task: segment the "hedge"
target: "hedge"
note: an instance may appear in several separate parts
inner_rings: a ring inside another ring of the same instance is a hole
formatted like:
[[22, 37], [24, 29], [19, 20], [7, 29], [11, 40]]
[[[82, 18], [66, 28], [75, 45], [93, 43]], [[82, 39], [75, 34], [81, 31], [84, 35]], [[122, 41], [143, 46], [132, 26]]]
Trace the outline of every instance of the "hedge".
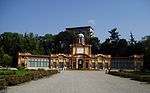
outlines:
[[18, 75], [12, 75], [8, 76], [6, 75], [5, 77], [7, 86], [11, 86], [23, 83], [31, 80], [35, 80], [45, 77], [50, 76], [54, 74], [58, 73], [58, 70], [33, 70], [31, 71], [29, 70], [27, 71], [28, 73], [22, 76]]
[[111, 71], [110, 73], [109, 71], [109, 74], [117, 76], [119, 76], [127, 78], [131, 78], [132, 80], [145, 81], [143, 82], [147, 81], [145, 82], [150, 82], [150, 75], [138, 75], [133, 73], [123, 72], [125, 71], [119, 72], [115, 71]]

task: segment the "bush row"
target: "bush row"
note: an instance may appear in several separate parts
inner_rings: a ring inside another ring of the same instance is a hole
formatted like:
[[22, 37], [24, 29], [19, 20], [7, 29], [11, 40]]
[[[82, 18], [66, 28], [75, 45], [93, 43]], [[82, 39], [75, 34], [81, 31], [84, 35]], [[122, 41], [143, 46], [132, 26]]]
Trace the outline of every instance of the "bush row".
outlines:
[[30, 75], [27, 74], [23, 76], [11, 76], [6, 78], [6, 82], [8, 86], [16, 85], [22, 83], [26, 82], [31, 80], [31, 79]]
[[31, 80], [35, 80], [48, 76], [58, 73], [58, 71], [56, 70], [38, 70], [34, 71], [27, 71], [28, 73], [22, 76], [16, 75], [12, 75], [8, 77], [5, 77], [7, 86], [17, 85], [18, 84], [26, 82]]
[[117, 76], [119, 76], [127, 78], [131, 78], [132, 80], [136, 80], [140, 81], [144, 82], [142, 81], [150, 82], [150, 75], [135, 75], [135, 74], [122, 71], [123, 72], [112, 71], [110, 72], [109, 73], [109, 74]]
[[16, 74], [16, 71], [11, 70], [7, 70], [6, 72], [6, 70], [2, 70], [1, 72], [0, 70], [0, 75], [12, 75]]

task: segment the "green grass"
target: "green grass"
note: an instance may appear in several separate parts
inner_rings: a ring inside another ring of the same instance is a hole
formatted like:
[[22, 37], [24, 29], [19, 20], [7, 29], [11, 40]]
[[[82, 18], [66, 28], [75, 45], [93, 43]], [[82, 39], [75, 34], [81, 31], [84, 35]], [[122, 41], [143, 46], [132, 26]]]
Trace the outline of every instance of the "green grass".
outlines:
[[27, 72], [27, 71], [23, 69], [21, 70], [16, 70], [18, 71], [10, 70], [0, 70], [0, 78], [2, 78], [12, 76], [18, 75], [19, 76], [24, 76]]
[[27, 72], [26, 70], [22, 69], [23, 70], [18, 70], [16, 71], [16, 75], [20, 76], [24, 76]]

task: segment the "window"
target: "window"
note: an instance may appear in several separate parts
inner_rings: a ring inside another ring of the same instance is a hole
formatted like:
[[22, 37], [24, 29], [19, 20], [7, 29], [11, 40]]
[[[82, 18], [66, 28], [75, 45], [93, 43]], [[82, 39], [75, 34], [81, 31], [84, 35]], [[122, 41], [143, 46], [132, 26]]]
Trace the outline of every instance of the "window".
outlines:
[[95, 63], [92, 63], [92, 68], [95, 68]]
[[69, 68], [69, 62], [66, 62], [66, 67]]
[[28, 60], [28, 67], [30, 67], [30, 63], [31, 64]]
[[63, 62], [59, 62], [59, 68], [63, 68]]
[[76, 62], [73, 62], [73, 68], [76, 68]]
[[37, 62], [37, 67], [41, 67], [41, 62]]
[[86, 62], [86, 68], [88, 68], [88, 62]]
[[43, 62], [41, 62], [41, 67], [43, 67]]
[[51, 66], [50, 65], [48, 61], [47, 63], [47, 67]]
[[30, 62], [30, 67], [35, 67], [35, 62]]
[[105, 63], [105, 68], [108, 68], [108, 63]]
[[46, 67], [47, 66], [47, 62], [43, 62], [43, 67]]
[[53, 68], [56, 68], [56, 62], [53, 62]]

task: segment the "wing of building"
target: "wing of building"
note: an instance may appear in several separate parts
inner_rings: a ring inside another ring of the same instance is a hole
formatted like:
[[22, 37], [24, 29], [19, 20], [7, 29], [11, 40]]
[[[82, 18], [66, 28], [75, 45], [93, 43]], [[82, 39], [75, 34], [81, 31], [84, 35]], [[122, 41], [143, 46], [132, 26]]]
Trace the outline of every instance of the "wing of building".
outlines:
[[125, 69], [136, 70], [140, 70], [143, 66], [143, 56], [141, 55], [135, 55], [128, 57], [118, 57], [112, 58], [111, 55], [95, 54], [97, 55], [92, 54], [91, 51], [91, 45], [85, 44], [85, 42], [84, 38], [93, 35], [93, 28], [89, 27], [91, 26], [87, 26], [85, 27], [80, 27], [70, 28], [66, 28], [67, 31], [72, 31], [76, 33], [77, 35], [77, 42], [74, 44], [70, 45], [71, 54], [59, 54], [41, 55], [33, 55], [29, 53], [18, 53], [18, 64], [19, 66], [23, 66], [28, 69], [40, 69], [38, 68], [47, 69], [57, 69], [61, 68], [74, 69], [99, 69], [103, 70], [108, 69]]

